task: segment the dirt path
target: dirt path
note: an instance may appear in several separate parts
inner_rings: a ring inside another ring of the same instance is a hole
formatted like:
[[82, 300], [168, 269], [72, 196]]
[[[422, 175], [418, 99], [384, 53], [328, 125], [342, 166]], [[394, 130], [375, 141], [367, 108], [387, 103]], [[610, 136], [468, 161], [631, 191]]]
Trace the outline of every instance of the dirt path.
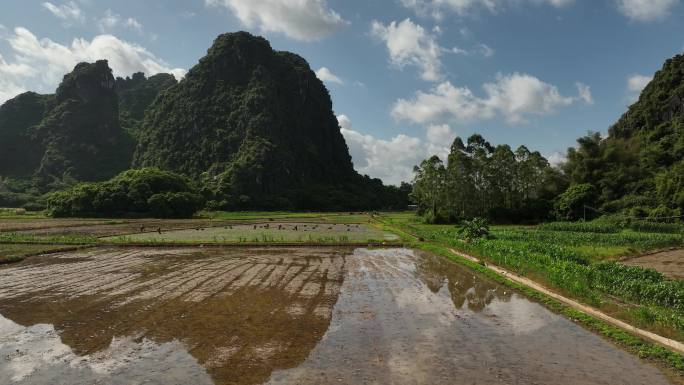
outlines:
[[345, 383], [518, 384], [668, 384], [668, 380], [658, 369], [621, 350], [597, 336], [500, 285], [475, 277], [472, 273], [442, 258], [405, 249], [294, 248], [206, 249], [197, 248], [147, 249], [98, 249], [33, 258], [16, 265], [0, 268], [0, 383], [5, 384], [239, 384], [280, 383], [317, 384]]
[[624, 264], [654, 269], [660, 272], [667, 277], [673, 279], [684, 279], [684, 249], [675, 249], [632, 258], [622, 261]]

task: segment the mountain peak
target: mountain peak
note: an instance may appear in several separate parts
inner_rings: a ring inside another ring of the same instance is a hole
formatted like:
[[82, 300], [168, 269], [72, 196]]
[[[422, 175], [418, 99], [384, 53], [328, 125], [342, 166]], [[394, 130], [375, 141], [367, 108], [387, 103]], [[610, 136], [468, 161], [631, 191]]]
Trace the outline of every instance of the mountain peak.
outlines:
[[56, 94], [57, 100], [61, 102], [68, 99], [78, 99], [85, 102], [102, 97], [116, 98], [114, 87], [115, 81], [107, 60], [100, 60], [94, 63], [87, 63], [83, 62], [76, 65], [73, 71], [65, 75], [62, 82], [58, 88]]

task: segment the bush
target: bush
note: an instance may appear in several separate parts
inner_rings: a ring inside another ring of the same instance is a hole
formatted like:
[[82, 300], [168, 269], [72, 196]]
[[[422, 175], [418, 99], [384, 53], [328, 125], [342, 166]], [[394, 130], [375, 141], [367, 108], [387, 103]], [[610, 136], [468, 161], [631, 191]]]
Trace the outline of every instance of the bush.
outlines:
[[431, 210], [427, 210], [423, 215], [423, 219], [425, 223], [430, 224], [440, 224], [455, 223], [452, 221], [450, 221], [449, 216], [441, 210], [437, 210], [436, 214]]
[[29, 212], [37, 212], [42, 211], [46, 209], [46, 207], [43, 203], [37, 202], [29, 202], [23, 205], [22, 204], [22, 208]]
[[132, 217], [152, 216], [162, 218], [175, 218], [190, 217], [201, 208], [203, 201], [197, 190], [186, 177], [166, 171], [151, 168], [149, 169], [129, 170], [107, 181], [98, 183], [83, 183], [66, 190], [53, 193], [48, 196], [47, 207], [49, 215], [56, 217]]
[[20, 207], [28, 202], [31, 198], [31, 196], [22, 193], [6, 192], [0, 192], [0, 207]]
[[199, 195], [186, 192], [175, 193], [169, 192], [152, 195], [147, 201], [151, 214], [156, 217], [163, 218], [186, 218], [190, 217], [201, 208], [202, 203], [202, 199]]
[[476, 217], [471, 220], [465, 220], [462, 225], [461, 229], [459, 229], [459, 235], [463, 237], [466, 241], [472, 241], [477, 239], [484, 238], [488, 237], [490, 232], [489, 229], [489, 225], [485, 219]]
[[[571, 186], [562, 194], [557, 198], [554, 207], [556, 215], [560, 220], [568, 220], [572, 221], [584, 218], [585, 211], [584, 209], [586, 205], [592, 206], [596, 199], [596, 192], [594, 187], [590, 184], [580, 184]], [[592, 212], [587, 212], [587, 214], [595, 214]]]

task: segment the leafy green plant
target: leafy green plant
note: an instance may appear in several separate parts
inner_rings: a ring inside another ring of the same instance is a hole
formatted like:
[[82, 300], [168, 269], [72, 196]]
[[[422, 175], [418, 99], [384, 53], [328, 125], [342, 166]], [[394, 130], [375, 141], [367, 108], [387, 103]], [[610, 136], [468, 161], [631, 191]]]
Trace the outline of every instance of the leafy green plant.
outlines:
[[478, 239], [488, 237], [490, 233], [489, 225], [486, 219], [477, 217], [471, 220], [467, 220], [463, 221], [462, 226], [459, 230], [459, 235], [463, 238], [468, 241], [472, 241]]

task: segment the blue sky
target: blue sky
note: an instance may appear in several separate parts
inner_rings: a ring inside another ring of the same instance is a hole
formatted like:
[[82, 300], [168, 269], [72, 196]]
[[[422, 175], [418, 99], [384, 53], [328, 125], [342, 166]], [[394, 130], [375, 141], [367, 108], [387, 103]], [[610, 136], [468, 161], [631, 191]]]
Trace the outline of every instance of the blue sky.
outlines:
[[444, 155], [453, 138], [479, 132], [494, 144], [526, 145], [556, 161], [577, 138], [590, 130], [603, 132], [623, 113], [664, 60], [684, 51], [684, 6], [680, 0], [263, 0], [93, 0], [54, 1], [4, 0], [0, 12], [0, 103], [25, 90], [53, 92], [62, 76], [77, 62], [107, 58], [116, 74], [172, 72], [179, 77], [197, 62], [218, 34], [242, 29], [267, 37], [275, 49], [293, 51], [306, 58], [328, 87], [357, 170], [393, 184], [411, 178], [411, 167], [430, 154]]

